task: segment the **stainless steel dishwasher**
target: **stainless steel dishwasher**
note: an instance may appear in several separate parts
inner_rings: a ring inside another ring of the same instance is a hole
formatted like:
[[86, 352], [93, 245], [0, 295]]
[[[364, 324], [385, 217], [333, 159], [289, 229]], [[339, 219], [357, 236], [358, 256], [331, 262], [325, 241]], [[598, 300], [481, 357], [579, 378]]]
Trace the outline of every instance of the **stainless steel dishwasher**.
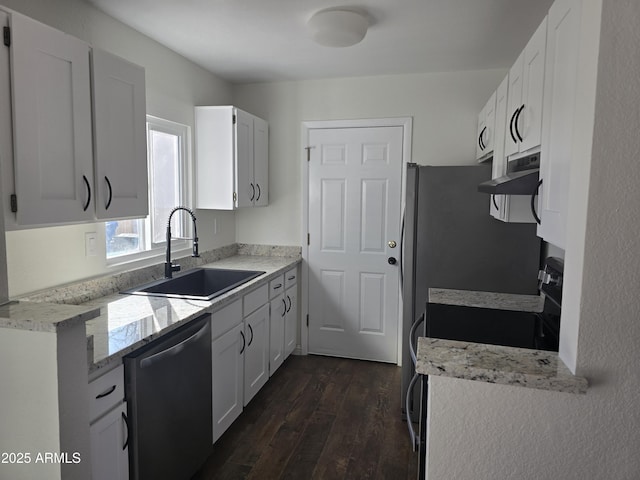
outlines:
[[212, 382], [210, 316], [208, 315], [190, 322], [185, 326], [152, 342], [124, 358], [125, 370], [126, 394], [130, 423], [130, 472], [132, 480], [178, 480], [191, 478], [212, 451]]

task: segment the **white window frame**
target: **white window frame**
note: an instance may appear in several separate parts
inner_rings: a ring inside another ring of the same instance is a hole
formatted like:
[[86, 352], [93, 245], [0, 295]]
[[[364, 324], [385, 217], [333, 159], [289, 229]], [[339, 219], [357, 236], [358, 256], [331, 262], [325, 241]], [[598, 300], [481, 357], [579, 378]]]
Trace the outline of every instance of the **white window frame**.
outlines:
[[[149, 182], [149, 211], [152, 212], [153, 206], [152, 190], [153, 182], [153, 170], [151, 166], [151, 149], [150, 135], [153, 130], [176, 135], [180, 138], [181, 157], [183, 160], [180, 175], [180, 184], [182, 196], [180, 205], [191, 207], [193, 198], [193, 188], [192, 173], [193, 169], [191, 127], [186, 125], [150, 115], [146, 116], [147, 123], [146, 127], [147, 135], [147, 154]], [[145, 246], [145, 250], [127, 254], [106, 258], [107, 266], [115, 266], [148, 260], [155, 261], [166, 254], [166, 240], [154, 244], [152, 236], [152, 219], [149, 215], [142, 219], [143, 223], [144, 233], [142, 240]], [[172, 239], [172, 258], [184, 254], [188, 254], [191, 250], [190, 242], [186, 240]], [[183, 236], [187, 237], [191, 236], [192, 227], [191, 222], [187, 215], [180, 215]], [[181, 235], [176, 230], [173, 235]]]

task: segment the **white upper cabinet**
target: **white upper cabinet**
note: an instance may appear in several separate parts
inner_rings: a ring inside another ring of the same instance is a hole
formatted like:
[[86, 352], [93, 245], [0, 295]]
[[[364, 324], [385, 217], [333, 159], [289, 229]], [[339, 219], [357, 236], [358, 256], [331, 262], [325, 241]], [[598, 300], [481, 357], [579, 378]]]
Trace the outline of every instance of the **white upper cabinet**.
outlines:
[[89, 47], [86, 43], [19, 14], [12, 13], [10, 17], [11, 35], [11, 61], [13, 104], [15, 198], [13, 202], [17, 208], [16, 219], [19, 224], [30, 225], [91, 221], [94, 217], [93, 195], [95, 190], [93, 167]]
[[494, 92], [480, 113], [478, 119], [478, 128], [476, 142], [476, 159], [482, 161], [491, 158], [490, 154], [494, 151], [496, 100], [496, 93]]
[[[504, 153], [505, 135], [506, 131], [505, 128], [507, 117], [507, 103], [509, 83], [509, 76], [502, 81], [496, 92], [495, 127], [495, 142], [492, 166], [492, 178], [497, 178], [507, 174], [507, 159]], [[498, 220], [513, 223], [533, 223], [534, 219], [531, 213], [529, 203], [530, 198], [527, 196], [515, 195], [491, 195], [490, 204], [490, 214]]]
[[145, 72], [143, 68], [102, 50], [92, 49], [92, 72], [95, 163], [96, 216], [100, 219], [132, 217], [145, 217], [148, 213], [148, 180], [146, 146], [146, 123]]
[[143, 217], [148, 213], [146, 140], [145, 70], [106, 52], [91, 48], [87, 43], [12, 11], [9, 16], [10, 32], [10, 54], [13, 155], [2, 155], [3, 183], [9, 206], [5, 211], [7, 228], [91, 222], [100, 219]]
[[266, 121], [232, 106], [201, 106], [195, 108], [196, 126], [196, 149], [197, 181], [196, 208], [230, 210], [241, 207], [263, 206], [268, 204], [268, 125]]
[[556, 0], [549, 11], [548, 25], [545, 80], [545, 99], [543, 123], [540, 177], [542, 181], [539, 196], [539, 216], [541, 221], [537, 231], [544, 240], [564, 249], [565, 245], [567, 214], [574, 120], [575, 116], [577, 76], [580, 48], [581, 0]]
[[[507, 76], [501, 83], [495, 94], [495, 100], [496, 104], [495, 113], [495, 122], [494, 153], [492, 163], [492, 179], [503, 176], [506, 172], [507, 165], [506, 158], [504, 154], [505, 130], [507, 110], [507, 104], [508, 84], [509, 80]], [[490, 215], [499, 220], [504, 220], [504, 204], [508, 198], [506, 195], [491, 195], [490, 204]]]
[[526, 152], [540, 146], [541, 140], [544, 77], [547, 18], [545, 18], [530, 40], [525, 49], [518, 58], [509, 73], [507, 119], [505, 143], [505, 155], [509, 156], [522, 152]]
[[264, 119], [253, 116], [254, 132], [254, 173], [253, 180], [255, 188], [255, 195], [253, 201], [254, 206], [268, 206], [268, 124]]

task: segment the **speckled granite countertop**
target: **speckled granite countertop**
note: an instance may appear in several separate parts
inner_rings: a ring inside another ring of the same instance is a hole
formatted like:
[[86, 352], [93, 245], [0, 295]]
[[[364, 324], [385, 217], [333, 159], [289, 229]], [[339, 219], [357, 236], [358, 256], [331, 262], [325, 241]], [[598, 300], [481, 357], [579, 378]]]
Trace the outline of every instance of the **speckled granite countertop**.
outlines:
[[544, 297], [537, 295], [530, 295], [510, 294], [489, 292], [461, 290], [429, 288], [429, 303], [450, 305], [513, 311], [524, 312], [542, 312], [544, 307]]
[[440, 376], [531, 388], [572, 393], [585, 393], [588, 385], [585, 378], [573, 375], [560, 359], [557, 353], [537, 350], [454, 341], [424, 337], [418, 337], [416, 370], [419, 374]]
[[7, 328], [54, 333], [60, 330], [97, 317], [100, 313], [96, 307], [53, 304], [49, 303], [38, 303], [26, 301], [12, 301], [0, 307], [0, 328]]
[[175, 299], [158, 297], [115, 294], [89, 301], [82, 306], [99, 308], [100, 316], [86, 323], [88, 344], [89, 368], [90, 373], [107, 366], [121, 362], [122, 357], [158, 337], [171, 331], [184, 323], [216, 310], [232, 302], [252, 290], [294, 267], [302, 260], [298, 257], [290, 257], [238, 255], [201, 266], [206, 267], [266, 271], [264, 274], [210, 301]]
[[72, 284], [30, 294], [0, 306], [0, 328], [56, 333], [62, 329], [85, 323], [87, 335], [88, 365], [90, 374], [101, 368], [119, 363], [123, 356], [181, 325], [204, 314], [211, 313], [299, 264], [301, 260], [300, 247], [258, 246], [238, 244], [206, 252], [195, 261], [189, 257], [178, 259], [183, 266], [183, 273], [194, 267], [206, 267], [264, 271], [264, 274], [210, 301], [201, 301], [145, 296], [125, 295], [118, 292], [162, 278], [162, 264], [141, 269]]

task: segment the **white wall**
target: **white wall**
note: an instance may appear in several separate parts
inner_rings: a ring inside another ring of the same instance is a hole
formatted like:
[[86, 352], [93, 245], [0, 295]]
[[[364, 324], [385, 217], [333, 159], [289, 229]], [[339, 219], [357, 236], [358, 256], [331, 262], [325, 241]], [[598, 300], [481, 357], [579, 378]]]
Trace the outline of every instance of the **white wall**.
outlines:
[[[184, 58], [99, 11], [82, 0], [0, 0], [3, 5], [145, 67], [146, 77], [147, 113], [194, 127], [193, 106], [207, 104], [230, 104], [232, 99], [232, 86]], [[9, 293], [13, 296], [111, 272], [104, 261], [104, 251], [99, 251], [96, 257], [84, 257], [84, 232], [97, 232], [99, 245], [104, 245], [104, 223], [58, 227], [10, 232], [6, 234], [9, 277]], [[197, 211], [198, 228], [202, 251], [235, 242], [235, 215], [229, 212]], [[217, 220], [219, 234], [213, 236], [213, 217]]]
[[562, 336], [576, 336], [574, 352], [566, 351], [568, 364], [575, 360], [576, 373], [586, 376], [590, 384], [587, 395], [573, 395], [436, 377], [430, 378], [429, 480], [512, 479], [576, 480], [589, 479], [627, 480], [640, 478], [640, 350], [638, 342], [640, 338], [640, 208], [640, 168], [637, 161], [640, 148], [640, 83], [628, 81], [640, 75], [639, 38], [637, 20], [640, 16], [640, 3], [634, 0], [583, 1], [583, 8], [593, 9], [603, 5], [593, 139], [586, 163], [574, 178], [586, 184], [571, 185], [570, 211], [571, 219], [567, 242], [563, 318], [567, 308], [577, 314], [578, 322]]
[[301, 245], [301, 164], [304, 158], [301, 142], [302, 121], [394, 117], [413, 117], [413, 146], [412, 159], [415, 163], [437, 165], [471, 164], [475, 162], [474, 139], [476, 135], [478, 113], [506, 74], [506, 70], [494, 70], [447, 73], [368, 77], [245, 85], [234, 89], [234, 102], [241, 108], [269, 120], [270, 129], [270, 167], [269, 176], [270, 198], [268, 207], [238, 211], [236, 215], [237, 241], [244, 243]]
[[[23, 480], [38, 478], [57, 480], [61, 478], [60, 465], [36, 463], [36, 454], [47, 452], [61, 452], [59, 417], [57, 348], [56, 333], [24, 331], [12, 329], [0, 329], [0, 381], [3, 386], [2, 405], [0, 412], [0, 452], [28, 452], [31, 456], [31, 465], [9, 463], [0, 465], [0, 478]], [[14, 392], [27, 392], [17, 396]]]

